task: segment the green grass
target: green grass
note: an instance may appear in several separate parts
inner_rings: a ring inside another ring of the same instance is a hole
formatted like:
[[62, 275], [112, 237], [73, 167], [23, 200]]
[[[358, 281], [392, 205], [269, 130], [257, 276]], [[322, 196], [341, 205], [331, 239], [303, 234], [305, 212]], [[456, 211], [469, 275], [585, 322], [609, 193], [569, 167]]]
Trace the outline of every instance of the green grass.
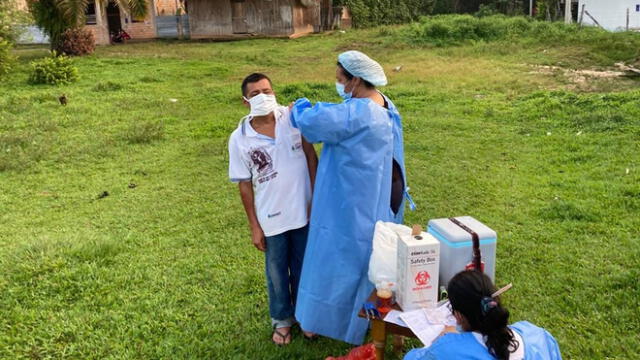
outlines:
[[[517, 44], [509, 42], [475, 42], [459, 46], [421, 47], [396, 40], [394, 27], [287, 40], [255, 40], [223, 43], [157, 42], [98, 48], [96, 55], [75, 59], [81, 79], [71, 86], [28, 85], [29, 61], [46, 55], [41, 48], [19, 48], [20, 64], [0, 88], [0, 358], [52, 359], [155, 358], [250, 359], [317, 359], [346, 353], [350, 346], [327, 338], [309, 345], [296, 336], [292, 345], [282, 350], [271, 345], [262, 254], [253, 248], [236, 187], [227, 180], [226, 139], [246, 111], [240, 103], [239, 83], [248, 72], [265, 71], [273, 78], [282, 104], [305, 94], [313, 100], [335, 101], [334, 72], [336, 54], [345, 49], [358, 48], [378, 59], [386, 67], [391, 83], [385, 89], [403, 114], [408, 178], [419, 211], [407, 214], [407, 223], [425, 224], [430, 218], [471, 214], [499, 232], [497, 284], [514, 283], [514, 288], [505, 297], [514, 321], [528, 319], [554, 333], [566, 359], [634, 359], [640, 351], [640, 260], [640, 119], [639, 81], [631, 79], [596, 79], [579, 88], [561, 74], [548, 75], [532, 72], [531, 64], [587, 68], [604, 66], [601, 52], [586, 58], [587, 48], [571, 44]], [[57, 102], [63, 92], [69, 100], [66, 107]], [[400, 73], [391, 69], [403, 64]]]

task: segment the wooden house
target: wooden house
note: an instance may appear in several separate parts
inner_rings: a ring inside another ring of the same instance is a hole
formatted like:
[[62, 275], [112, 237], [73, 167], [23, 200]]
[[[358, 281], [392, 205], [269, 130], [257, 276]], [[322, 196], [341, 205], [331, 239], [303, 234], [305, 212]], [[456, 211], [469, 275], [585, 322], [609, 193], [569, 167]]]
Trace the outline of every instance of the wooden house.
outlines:
[[190, 38], [229, 38], [255, 35], [293, 37], [321, 31], [320, 0], [188, 0], [187, 5], [187, 12], [189, 16]]

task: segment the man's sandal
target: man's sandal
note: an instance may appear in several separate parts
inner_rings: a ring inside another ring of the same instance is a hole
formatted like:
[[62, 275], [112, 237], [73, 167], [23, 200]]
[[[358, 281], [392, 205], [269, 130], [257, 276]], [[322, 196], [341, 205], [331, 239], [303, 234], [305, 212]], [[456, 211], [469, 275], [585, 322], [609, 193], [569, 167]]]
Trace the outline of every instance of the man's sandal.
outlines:
[[303, 330], [303, 336], [305, 340], [310, 341], [315, 341], [319, 339], [319, 335], [317, 334], [307, 335]]
[[[290, 329], [288, 333], [284, 334], [282, 332], [278, 331], [278, 327], [277, 329], [275, 324], [272, 333], [271, 340], [275, 345], [280, 346], [285, 346], [290, 344], [292, 335], [291, 328]], [[282, 343], [277, 343], [273, 338], [274, 334], [279, 336], [282, 340]], [[287, 344], [287, 339], [289, 339], [289, 341]]]

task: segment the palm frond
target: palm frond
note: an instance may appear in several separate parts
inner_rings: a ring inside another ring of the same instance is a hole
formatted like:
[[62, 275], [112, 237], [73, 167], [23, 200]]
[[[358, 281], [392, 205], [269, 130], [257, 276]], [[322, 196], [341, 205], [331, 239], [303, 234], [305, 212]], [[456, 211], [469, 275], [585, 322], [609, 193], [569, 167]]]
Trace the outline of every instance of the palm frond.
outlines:
[[133, 17], [144, 17], [147, 15], [148, 11], [148, 1], [146, 0], [127, 0], [130, 13]]
[[84, 23], [85, 19], [85, 15], [89, 0], [55, 0], [56, 5], [60, 12], [68, 21], [68, 22], [74, 26], [79, 26]]
[[148, 0], [97, 0], [97, 3], [104, 8], [108, 5], [109, 2], [113, 1], [122, 9], [128, 13], [133, 17], [145, 17], [148, 12]]

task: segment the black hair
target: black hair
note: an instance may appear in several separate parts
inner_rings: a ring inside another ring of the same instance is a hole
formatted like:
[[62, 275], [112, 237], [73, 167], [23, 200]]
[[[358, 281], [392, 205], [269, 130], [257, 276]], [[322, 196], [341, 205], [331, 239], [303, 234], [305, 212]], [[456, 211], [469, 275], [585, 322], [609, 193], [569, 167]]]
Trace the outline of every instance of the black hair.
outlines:
[[[352, 80], [354, 77], [354, 75], [352, 74], [344, 68], [344, 66], [339, 62], [337, 62], [337, 66], [341, 68], [343, 73], [348, 80]], [[364, 79], [362, 79], [362, 80], [364, 84], [368, 89], [372, 89], [376, 87], [368, 81]]]
[[478, 331], [487, 338], [486, 344], [491, 354], [501, 360], [507, 360], [511, 352], [518, 348], [520, 344], [516, 340], [512, 331], [508, 328], [509, 314], [508, 310], [501, 306], [499, 298], [491, 298], [492, 294], [496, 291], [491, 279], [484, 273], [474, 270], [466, 270], [455, 275], [448, 284], [447, 290], [452, 309], [461, 313], [467, 319], [471, 331]]
[[272, 86], [272, 84], [271, 80], [267, 75], [260, 73], [253, 73], [245, 77], [245, 78], [242, 83], [241, 88], [243, 96], [247, 96], [247, 88], [248, 84], [257, 82], [264, 79], [267, 79]]

